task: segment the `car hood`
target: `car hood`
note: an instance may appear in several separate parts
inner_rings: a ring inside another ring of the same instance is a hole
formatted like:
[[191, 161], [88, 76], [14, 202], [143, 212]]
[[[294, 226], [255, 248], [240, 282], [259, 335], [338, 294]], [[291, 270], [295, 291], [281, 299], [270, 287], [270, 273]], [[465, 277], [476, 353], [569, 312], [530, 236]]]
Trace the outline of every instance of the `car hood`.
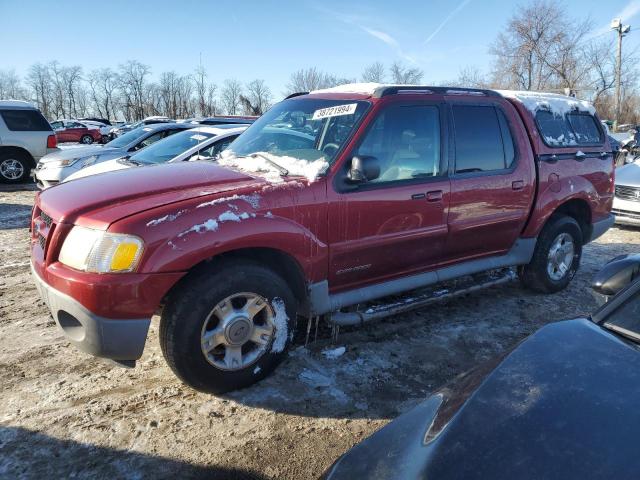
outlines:
[[45, 163], [61, 160], [86, 157], [93, 155], [97, 155], [101, 156], [106, 155], [115, 155], [122, 156], [123, 154], [122, 149], [111, 148], [98, 145], [92, 145], [94, 146], [66, 148], [44, 156], [40, 160], [40, 162]]
[[108, 160], [97, 163], [81, 169], [68, 177], [64, 180], [65, 182], [101, 173], [125, 169], [135, 167], [135, 165], [119, 161], [119, 157], [115, 159]]
[[112, 223], [130, 215], [171, 203], [204, 196], [247, 186], [252, 184], [261, 185], [266, 183], [264, 179], [257, 178], [219, 166], [211, 162], [202, 161], [159, 165], [108, 172], [100, 175], [95, 175], [58, 185], [41, 192], [37, 198], [37, 206], [57, 222], [78, 224], [94, 228], [105, 229]]
[[640, 162], [634, 162], [617, 168], [615, 172], [615, 181], [616, 185], [631, 186], [636, 187], [640, 187]]
[[465, 377], [462, 382], [475, 387], [446, 389], [397, 419], [341, 457], [326, 474], [327, 479], [382, 478], [423, 479], [533, 479], [636, 478], [640, 467], [640, 458], [637, 454], [637, 433], [640, 429], [640, 349], [635, 345], [627, 343], [584, 318], [548, 325], [527, 339], [509, 354], [487, 375]]

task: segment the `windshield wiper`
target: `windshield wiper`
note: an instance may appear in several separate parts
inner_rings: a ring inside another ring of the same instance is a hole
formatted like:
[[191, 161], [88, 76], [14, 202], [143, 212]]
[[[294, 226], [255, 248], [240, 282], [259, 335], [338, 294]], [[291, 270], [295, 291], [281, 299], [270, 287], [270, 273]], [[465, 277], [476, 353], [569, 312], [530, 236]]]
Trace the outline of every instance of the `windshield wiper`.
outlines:
[[119, 159], [118, 160], [119, 163], [127, 164], [131, 164], [136, 166], [140, 166], [141, 164], [142, 163], [135, 160], [131, 160], [131, 158], [129, 157], [123, 157]]
[[288, 176], [289, 174], [289, 170], [282, 166], [278, 164], [269, 158], [259, 153], [254, 153], [250, 155], [249, 156], [249, 157], [254, 158], [258, 157], [263, 159], [264, 160], [279, 171], [282, 177], [283, 176]]

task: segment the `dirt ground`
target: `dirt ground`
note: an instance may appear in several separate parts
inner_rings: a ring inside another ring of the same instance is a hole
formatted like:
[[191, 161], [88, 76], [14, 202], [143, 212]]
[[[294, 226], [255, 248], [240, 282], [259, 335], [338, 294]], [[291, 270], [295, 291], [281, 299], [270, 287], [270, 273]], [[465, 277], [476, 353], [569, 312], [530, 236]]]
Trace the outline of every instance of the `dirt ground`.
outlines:
[[530, 293], [511, 283], [341, 334], [336, 345], [346, 347], [346, 354], [333, 359], [321, 353], [331, 345], [327, 334], [308, 347], [298, 346], [270, 378], [248, 389], [219, 398], [195, 392], [180, 383], [165, 364], [158, 344], [156, 320], [153, 324], [144, 355], [135, 369], [124, 369], [87, 356], [69, 346], [39, 299], [30, 278], [27, 228], [34, 191], [0, 192], [0, 478], [231, 478], [308, 479], [318, 477], [341, 453], [463, 372], [509, 348], [545, 323], [586, 314], [596, 306], [587, 284], [600, 266], [616, 255], [640, 251], [640, 231], [615, 228], [584, 250], [582, 267], [568, 290], [548, 297]]

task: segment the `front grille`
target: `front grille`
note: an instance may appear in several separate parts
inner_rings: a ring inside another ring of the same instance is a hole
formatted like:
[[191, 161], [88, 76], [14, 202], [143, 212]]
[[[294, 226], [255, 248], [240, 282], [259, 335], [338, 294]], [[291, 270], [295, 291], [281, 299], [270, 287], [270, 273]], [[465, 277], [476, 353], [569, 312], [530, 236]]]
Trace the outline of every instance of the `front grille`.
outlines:
[[41, 248], [44, 252], [46, 245], [46, 238], [43, 236], [39, 234], [38, 237], [38, 241]]
[[50, 217], [45, 213], [41, 211], [40, 213], [40, 217], [45, 224], [46, 226], [50, 228], [52, 223], [52, 218]]
[[45, 257], [46, 255], [50, 240], [56, 225], [51, 217], [37, 207], [36, 208], [34, 214], [32, 229], [32, 235], [33, 241], [37, 243], [42, 250]]
[[612, 213], [616, 216], [623, 217], [631, 218], [636, 220], [640, 220], [640, 212], [633, 212], [625, 210], [616, 209], [612, 209]]
[[640, 188], [638, 187], [625, 186], [621, 185], [615, 185], [615, 196], [621, 199], [640, 202]]

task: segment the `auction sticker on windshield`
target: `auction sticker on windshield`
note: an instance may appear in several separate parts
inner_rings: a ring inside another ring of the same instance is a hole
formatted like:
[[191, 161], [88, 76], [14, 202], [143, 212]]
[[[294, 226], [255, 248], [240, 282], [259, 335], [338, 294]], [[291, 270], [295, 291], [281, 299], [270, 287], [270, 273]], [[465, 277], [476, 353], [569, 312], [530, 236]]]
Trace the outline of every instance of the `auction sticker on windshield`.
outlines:
[[193, 135], [189, 138], [196, 140], [197, 141], [202, 141], [207, 139], [207, 137], [203, 135], [197, 134]]
[[351, 104], [339, 105], [317, 110], [313, 114], [312, 120], [315, 120], [338, 116], [349, 115], [353, 114], [356, 110], [357, 106], [357, 103], [353, 103]]

